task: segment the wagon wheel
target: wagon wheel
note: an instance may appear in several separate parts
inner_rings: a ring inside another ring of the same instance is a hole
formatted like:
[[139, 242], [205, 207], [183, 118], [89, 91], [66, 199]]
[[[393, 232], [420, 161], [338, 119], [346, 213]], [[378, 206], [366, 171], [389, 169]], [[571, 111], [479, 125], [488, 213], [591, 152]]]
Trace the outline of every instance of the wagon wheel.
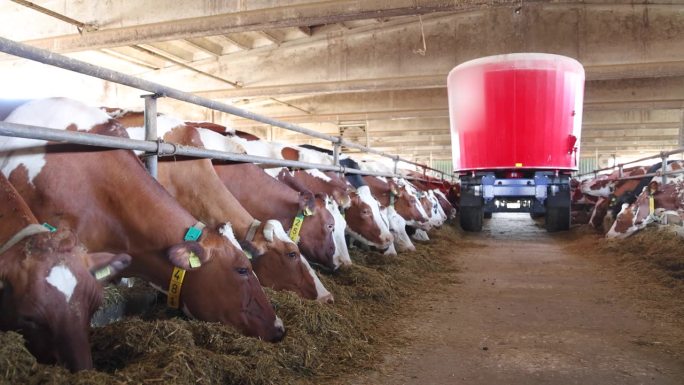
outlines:
[[483, 223], [484, 211], [481, 206], [467, 206], [462, 208], [460, 219], [460, 223], [463, 230], [471, 232], [478, 232], [482, 230]]
[[570, 227], [570, 207], [548, 207], [547, 209], [545, 225], [547, 231], [550, 232], [567, 231]]

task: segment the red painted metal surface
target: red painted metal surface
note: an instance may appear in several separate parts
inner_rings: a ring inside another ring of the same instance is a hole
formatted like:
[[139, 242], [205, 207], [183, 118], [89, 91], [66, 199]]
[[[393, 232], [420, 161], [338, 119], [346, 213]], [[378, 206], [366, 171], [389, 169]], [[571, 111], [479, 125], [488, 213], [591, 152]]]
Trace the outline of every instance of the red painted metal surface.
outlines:
[[564, 170], [576, 170], [579, 157], [579, 148], [585, 75], [582, 65], [574, 59], [557, 55], [533, 53], [521, 53], [486, 57], [466, 62], [454, 68], [448, 76], [448, 85], [453, 161], [455, 170], [539, 169]]

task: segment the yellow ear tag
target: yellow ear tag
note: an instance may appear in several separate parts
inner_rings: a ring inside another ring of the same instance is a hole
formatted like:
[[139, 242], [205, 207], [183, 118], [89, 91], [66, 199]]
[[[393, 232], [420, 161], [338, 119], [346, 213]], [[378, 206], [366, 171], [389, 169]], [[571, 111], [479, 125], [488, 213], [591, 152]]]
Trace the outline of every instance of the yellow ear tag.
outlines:
[[95, 272], [94, 275], [97, 281], [105, 278], [109, 276], [111, 274], [111, 270], [110, 266], [107, 266]]
[[313, 212], [307, 207], [306, 207], [303, 212], [305, 216], [309, 216], [313, 215]]
[[654, 198], [651, 194], [651, 196], [649, 196], [649, 214], [654, 214], [655, 210], [655, 205]]
[[190, 252], [189, 259], [188, 257], [189, 264], [191, 268], [196, 268], [201, 266], [201, 262], [199, 258], [194, 252]]

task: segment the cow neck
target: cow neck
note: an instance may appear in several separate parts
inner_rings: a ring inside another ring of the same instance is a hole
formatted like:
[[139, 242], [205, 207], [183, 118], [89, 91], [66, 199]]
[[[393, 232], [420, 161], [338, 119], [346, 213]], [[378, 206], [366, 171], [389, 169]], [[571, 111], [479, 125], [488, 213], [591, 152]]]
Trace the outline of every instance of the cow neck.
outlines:
[[379, 180], [373, 176], [362, 177], [366, 183], [366, 185], [370, 188], [372, 196], [377, 200], [382, 207], [387, 207], [391, 205], [393, 206], [393, 197], [388, 196], [392, 193], [388, 183], [383, 182]]
[[236, 236], [240, 239], [244, 239], [254, 219], [240, 204], [221, 181], [214, 170], [210, 160], [206, 159], [199, 160], [189, 160], [178, 162], [159, 162], [159, 182], [172, 194], [174, 198], [194, 216], [210, 226], [216, 227], [226, 222], [230, 222]]
[[299, 193], [270, 176], [253, 164], [236, 164], [234, 165], [214, 165], [216, 172], [222, 182], [247, 212], [257, 219], [264, 222], [272, 218], [280, 221], [284, 228], [289, 228], [299, 211]]
[[18, 234], [17, 229], [24, 229], [30, 226], [38, 223], [38, 221], [22, 198], [19, 195], [2, 173], [0, 173], [0, 199], [3, 203], [0, 207], [0, 218], [3, 218], [0, 222], [0, 245], [7, 244]]
[[[129, 271], [162, 287], [166, 285], [172, 268], [165, 255], [166, 249], [181, 242], [187, 229], [198, 221], [178, 204], [144, 169], [141, 163], [132, 152], [124, 150], [113, 150], [87, 153], [48, 154], [44, 177], [36, 177], [36, 187], [51, 203], [41, 202], [35, 204], [41, 211], [33, 211], [38, 216], [48, 218], [54, 215], [58, 218], [71, 218], [82, 242], [91, 250], [115, 250], [126, 251], [134, 257]], [[61, 181], [73, 179], [74, 175], [78, 175], [80, 196], [74, 198], [74, 191]], [[59, 186], [64, 186], [64, 190], [58, 190]]]
[[23, 240], [31, 236], [42, 233], [51, 231], [47, 226], [38, 224], [29, 224], [20, 230], [10, 238], [4, 244], [0, 244], [0, 255], [6, 251]]
[[[147, 173], [133, 153], [120, 151], [115, 158], [123, 158], [116, 161], [117, 171], [107, 177], [108, 185], [98, 184], [98, 189], [107, 194], [113, 199], [120, 199], [124, 197], [135, 197], [126, 200], [125, 204], [121, 205], [117, 213], [111, 213], [116, 217], [125, 220], [128, 232], [138, 241], [131, 244], [131, 251], [137, 251], [136, 248], [149, 249], [153, 247], [157, 250], [167, 248], [181, 241], [188, 228], [197, 223], [196, 219], [186, 210], [156, 181]], [[147, 212], [149, 215], [140, 215]]]

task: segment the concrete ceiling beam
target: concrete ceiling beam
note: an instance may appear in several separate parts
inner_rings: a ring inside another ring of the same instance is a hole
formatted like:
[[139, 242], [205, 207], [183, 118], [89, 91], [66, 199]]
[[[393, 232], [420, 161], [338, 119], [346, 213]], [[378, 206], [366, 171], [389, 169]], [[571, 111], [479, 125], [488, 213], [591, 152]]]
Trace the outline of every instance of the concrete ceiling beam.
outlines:
[[[86, 33], [82, 35], [76, 34], [26, 41], [31, 45], [57, 52], [70, 52], [168, 40], [200, 37], [240, 32], [293, 27], [305, 27], [313, 25], [328, 24], [354, 20], [425, 14], [440, 12], [468, 12], [496, 6], [510, 7], [518, 1], [508, 0], [476, 0], [463, 3], [450, 0], [395, 0], [389, 3], [385, 0], [371, 0], [359, 1], [346, 0], [344, 1], [321, 1], [284, 6], [276, 6], [277, 2], [273, 3], [273, 7], [243, 12], [235, 12], [212, 16], [161, 22], [127, 27], [104, 29]], [[535, 3], [540, 0], [527, 0]]]

